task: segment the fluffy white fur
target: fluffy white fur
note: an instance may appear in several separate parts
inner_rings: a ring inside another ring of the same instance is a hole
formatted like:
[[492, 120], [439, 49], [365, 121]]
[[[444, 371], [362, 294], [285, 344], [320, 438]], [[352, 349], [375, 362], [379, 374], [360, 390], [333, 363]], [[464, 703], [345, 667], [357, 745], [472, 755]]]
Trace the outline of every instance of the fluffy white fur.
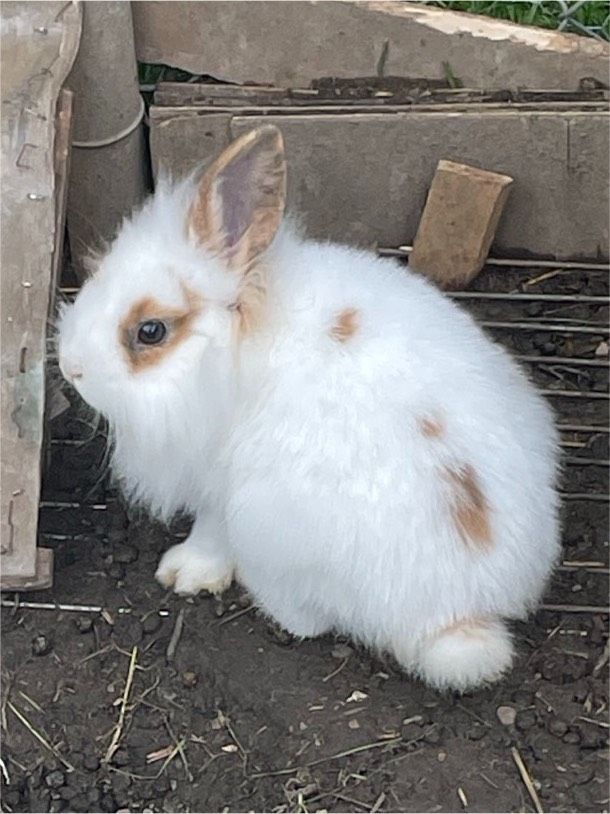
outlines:
[[[490, 341], [465, 312], [430, 284], [392, 260], [352, 248], [306, 241], [285, 225], [262, 260], [268, 276], [267, 311], [263, 328], [236, 344], [233, 309], [241, 279], [218, 259], [186, 238], [185, 218], [195, 187], [189, 182], [163, 186], [128, 223], [60, 323], [60, 362], [66, 375], [78, 369], [77, 387], [85, 399], [108, 417], [114, 437], [114, 467], [128, 494], [166, 519], [182, 508], [197, 516], [190, 538], [164, 555], [156, 577], [181, 593], [224, 589], [235, 572], [262, 608], [296, 636], [314, 636], [333, 629], [395, 655], [403, 666], [436, 686], [463, 689], [497, 678], [512, 660], [510, 637], [501, 618], [521, 618], [538, 600], [559, 550], [555, 483], [558, 443], [550, 410], [505, 351]], [[201, 294], [206, 303], [192, 336], [158, 366], [133, 374], [119, 344], [118, 324], [136, 300], [150, 296], [170, 305], [184, 304], [183, 281]], [[467, 464], [474, 469], [490, 506], [493, 543], [489, 552], [466, 546], [455, 527], [447, 481], [438, 473]], [[359, 331], [343, 344], [329, 335], [338, 313], [348, 307], [359, 311]], [[489, 620], [483, 635], [473, 638], [447, 627], [470, 618]], [[422, 435], [421, 418], [436, 418], [445, 428], [441, 438]]]

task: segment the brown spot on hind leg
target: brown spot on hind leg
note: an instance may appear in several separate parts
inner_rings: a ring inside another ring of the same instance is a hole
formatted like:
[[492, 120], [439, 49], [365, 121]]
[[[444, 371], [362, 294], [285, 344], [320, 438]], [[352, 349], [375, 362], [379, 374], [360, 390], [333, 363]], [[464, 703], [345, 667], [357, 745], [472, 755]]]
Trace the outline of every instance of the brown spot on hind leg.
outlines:
[[476, 472], [469, 463], [457, 469], [446, 468], [445, 476], [451, 486], [451, 513], [458, 532], [465, 545], [474, 550], [489, 550], [492, 546], [492, 540], [490, 516], [490, 508]]

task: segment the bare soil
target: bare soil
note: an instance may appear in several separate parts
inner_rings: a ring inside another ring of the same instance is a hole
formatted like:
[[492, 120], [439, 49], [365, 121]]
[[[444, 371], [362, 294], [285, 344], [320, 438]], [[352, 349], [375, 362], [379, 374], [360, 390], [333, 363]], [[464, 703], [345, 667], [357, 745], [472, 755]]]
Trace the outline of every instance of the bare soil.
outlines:
[[[104, 437], [87, 425], [86, 411], [77, 406], [53, 422], [50, 462], [45, 475], [41, 522], [42, 542], [55, 550], [55, 585], [50, 591], [5, 598], [2, 619], [2, 708], [3, 810], [24, 812], [203, 811], [428, 811], [534, 812], [536, 794], [541, 810], [561, 812], [608, 811], [608, 678], [607, 666], [608, 538], [608, 434], [565, 429], [564, 506], [564, 558], [544, 600], [547, 607], [514, 629], [519, 655], [514, 670], [495, 686], [462, 696], [438, 693], [401, 674], [395, 666], [335, 637], [296, 642], [261, 616], [238, 585], [219, 600], [204, 595], [188, 601], [165, 593], [152, 579], [159, 555], [189, 529], [187, 519], [167, 530], [126, 509], [103, 474]], [[608, 307], [596, 303], [466, 300], [481, 321], [545, 323], [541, 328], [488, 330], [517, 354], [549, 359], [528, 364], [540, 388], [584, 395], [550, 396], [560, 424], [608, 426], [607, 368], [574, 364], [574, 358], [601, 362]], [[531, 283], [548, 270], [489, 269], [475, 282], [478, 291], [608, 295], [605, 273], [565, 271]], [[101, 607], [104, 612], [6, 607], [14, 600]], [[599, 327], [600, 333], [576, 333], [577, 326]], [[557, 331], [558, 324], [574, 326], [574, 333]]]

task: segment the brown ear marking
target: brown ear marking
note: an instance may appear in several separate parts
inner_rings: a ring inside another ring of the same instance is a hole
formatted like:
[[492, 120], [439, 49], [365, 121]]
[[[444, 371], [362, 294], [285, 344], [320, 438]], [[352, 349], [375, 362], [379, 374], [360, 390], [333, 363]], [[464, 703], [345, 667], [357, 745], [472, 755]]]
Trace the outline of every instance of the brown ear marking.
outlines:
[[270, 245], [281, 223], [284, 211], [286, 194], [286, 167], [282, 135], [278, 128], [267, 125], [240, 136], [222, 152], [205, 172], [199, 184], [197, 195], [189, 211], [187, 219], [187, 233], [191, 239], [226, 259], [228, 266], [245, 272]]
[[483, 492], [476, 472], [471, 465], [467, 464], [457, 469], [446, 468], [444, 474], [451, 487], [451, 512], [458, 532], [465, 545], [474, 551], [482, 551], [491, 550], [492, 542], [489, 504]]
[[[193, 323], [202, 310], [202, 298], [195, 292], [183, 285], [186, 303], [184, 307], [167, 306], [152, 297], [143, 298], [134, 304], [120, 323], [119, 330], [119, 339], [127, 358], [128, 363], [134, 374], [162, 362], [174, 349], [191, 335]], [[137, 340], [137, 332], [140, 325], [148, 320], [162, 320], [168, 328], [167, 338], [161, 344], [149, 346], [139, 344]]]
[[346, 342], [356, 334], [360, 326], [360, 312], [354, 308], [348, 308], [343, 310], [337, 315], [333, 324], [329, 332], [332, 338], [342, 343]]
[[418, 420], [418, 424], [420, 431], [424, 437], [431, 439], [437, 439], [442, 437], [445, 433], [445, 427], [441, 420], [433, 417], [423, 417]]

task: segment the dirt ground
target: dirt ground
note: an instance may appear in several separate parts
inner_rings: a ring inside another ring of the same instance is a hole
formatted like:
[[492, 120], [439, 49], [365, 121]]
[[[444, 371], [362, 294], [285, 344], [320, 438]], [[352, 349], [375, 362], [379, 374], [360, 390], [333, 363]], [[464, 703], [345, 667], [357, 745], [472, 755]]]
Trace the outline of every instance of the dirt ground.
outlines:
[[[608, 811], [608, 703], [607, 660], [608, 540], [608, 434], [589, 430], [564, 430], [564, 558], [540, 610], [530, 621], [513, 626], [519, 654], [514, 670], [493, 687], [464, 695], [440, 694], [400, 674], [395, 666], [335, 637], [298, 642], [263, 619], [237, 585], [220, 600], [205, 596], [188, 601], [165, 593], [152, 577], [161, 553], [189, 528], [186, 520], [167, 530], [126, 509], [103, 476], [104, 438], [77, 408], [53, 422], [50, 464], [45, 474], [41, 522], [44, 543], [55, 550], [55, 586], [49, 591], [5, 597], [2, 618], [2, 810], [23, 812], [206, 811], [376, 811], [433, 812]], [[492, 299], [466, 302], [483, 321], [526, 323], [526, 329], [493, 327], [489, 330], [518, 354], [539, 359], [529, 364], [541, 389], [590, 395], [551, 396], [560, 424], [607, 427], [607, 367], [574, 363], [574, 358], [603, 362], [603, 328], [609, 318], [604, 304], [557, 301]], [[584, 271], [550, 274], [545, 270], [487, 270], [475, 284], [480, 291], [607, 296], [606, 274]], [[15, 600], [101, 607], [103, 611], [14, 608]], [[577, 326], [594, 328], [579, 334]]]

